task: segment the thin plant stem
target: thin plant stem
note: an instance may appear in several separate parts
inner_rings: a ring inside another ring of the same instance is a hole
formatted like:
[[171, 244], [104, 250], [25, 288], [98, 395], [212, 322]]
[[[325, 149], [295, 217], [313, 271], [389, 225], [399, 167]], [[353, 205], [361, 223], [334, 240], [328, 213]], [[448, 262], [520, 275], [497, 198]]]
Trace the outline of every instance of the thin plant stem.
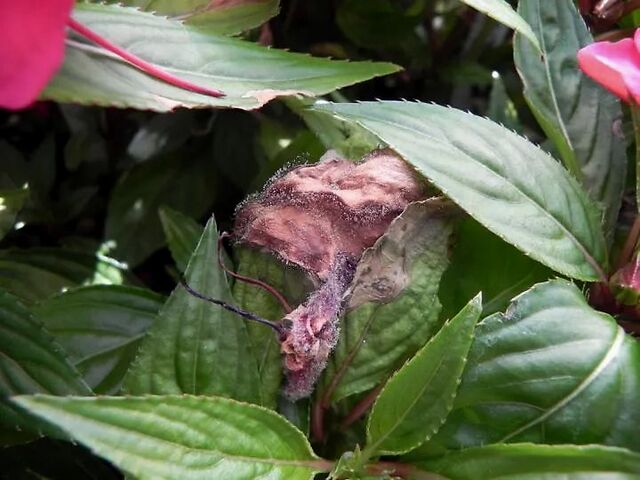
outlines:
[[324, 417], [325, 409], [321, 400], [322, 399], [316, 399], [312, 406], [311, 413], [311, 429], [312, 437], [315, 442], [323, 443], [326, 437], [326, 433], [324, 427]]
[[69, 18], [67, 23], [68, 27], [82, 36], [121, 58], [132, 65], [151, 76], [174, 86], [197, 93], [214, 97], [222, 97], [226, 95], [223, 92], [198, 85], [178, 77], [150, 63], [114, 44], [86, 26], [71, 18]]
[[180, 284], [188, 293], [197, 298], [215, 304], [244, 318], [262, 324], [271, 328], [282, 338], [284, 334], [284, 329], [279, 323], [272, 322], [247, 311], [221, 300], [215, 299], [198, 292], [188, 285], [186, 281], [182, 278], [180, 278]]
[[231, 236], [226, 232], [223, 232], [220, 236], [218, 242], [218, 262], [220, 267], [230, 276], [238, 280], [261, 288], [273, 296], [281, 305], [286, 314], [292, 313], [293, 309], [283, 295], [272, 286], [267, 283], [257, 279], [239, 274], [226, 267], [226, 266], [222, 257], [222, 244], [224, 239]]

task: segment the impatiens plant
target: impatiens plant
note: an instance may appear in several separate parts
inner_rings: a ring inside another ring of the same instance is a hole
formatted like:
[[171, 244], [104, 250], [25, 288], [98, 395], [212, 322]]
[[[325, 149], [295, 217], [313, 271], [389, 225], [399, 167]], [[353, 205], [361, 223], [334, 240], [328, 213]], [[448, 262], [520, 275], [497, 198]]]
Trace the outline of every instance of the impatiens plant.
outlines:
[[451, 479], [640, 479], [640, 252], [640, 182], [630, 179], [640, 171], [640, 19], [635, 1], [472, 0], [288, 2], [274, 0], [36, 1], [6, 2], [0, 22], [0, 133], [0, 477], [32, 479]]

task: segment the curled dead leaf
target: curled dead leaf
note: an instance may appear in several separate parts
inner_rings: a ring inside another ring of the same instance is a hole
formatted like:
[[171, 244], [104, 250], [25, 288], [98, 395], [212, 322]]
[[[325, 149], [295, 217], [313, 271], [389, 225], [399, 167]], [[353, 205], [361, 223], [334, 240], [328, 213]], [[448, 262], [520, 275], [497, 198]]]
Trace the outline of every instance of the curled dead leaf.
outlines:
[[271, 182], [261, 194], [243, 204], [237, 212], [234, 235], [237, 240], [273, 253], [288, 263], [296, 264], [318, 279], [325, 280], [340, 253], [357, 258], [383, 234], [393, 219], [399, 215], [408, 204], [424, 197], [425, 185], [411, 168], [393, 151], [386, 149], [375, 151], [356, 164], [338, 157], [334, 152], [329, 152], [318, 164], [296, 168]]
[[428, 246], [423, 243], [430, 235], [429, 229], [433, 227], [433, 218], [451, 219], [456, 211], [452, 203], [442, 198], [433, 198], [409, 204], [401, 215], [394, 219], [385, 233], [377, 240], [375, 244], [364, 252], [357, 266], [353, 281], [348, 292], [348, 309], [352, 310], [365, 303], [371, 302], [384, 303], [391, 301], [401, 293], [410, 281], [410, 273], [413, 262]]

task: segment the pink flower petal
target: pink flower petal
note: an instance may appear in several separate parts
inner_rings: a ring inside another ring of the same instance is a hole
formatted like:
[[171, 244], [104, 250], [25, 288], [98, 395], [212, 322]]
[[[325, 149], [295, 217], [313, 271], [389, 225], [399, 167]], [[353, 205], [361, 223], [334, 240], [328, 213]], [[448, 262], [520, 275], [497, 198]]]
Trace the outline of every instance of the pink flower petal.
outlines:
[[578, 52], [578, 63], [583, 72], [622, 100], [630, 102], [633, 98], [636, 102], [640, 101], [640, 55], [633, 40], [629, 38], [616, 42], [597, 42], [585, 47]]
[[25, 108], [33, 102], [61, 65], [64, 55], [65, 27], [75, 0], [5, 0], [0, 2], [2, 9], [0, 15], [0, 107], [15, 109]]

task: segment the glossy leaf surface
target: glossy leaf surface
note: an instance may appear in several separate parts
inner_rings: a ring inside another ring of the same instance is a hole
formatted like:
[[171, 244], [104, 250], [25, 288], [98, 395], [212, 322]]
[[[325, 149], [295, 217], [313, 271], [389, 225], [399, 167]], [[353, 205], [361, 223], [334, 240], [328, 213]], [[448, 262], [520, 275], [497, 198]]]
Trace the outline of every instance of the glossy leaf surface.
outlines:
[[640, 349], [637, 340], [625, 334], [611, 317], [590, 308], [579, 289], [566, 281], [555, 280], [537, 285], [515, 299], [505, 314], [495, 314], [485, 319], [479, 324], [453, 410], [427, 449], [462, 448], [493, 443], [520, 442], [603, 444], [639, 450], [635, 427], [640, 421], [640, 405], [637, 394], [640, 384]]
[[42, 98], [61, 102], [133, 108], [168, 112], [178, 107], [231, 107], [247, 109], [257, 109], [275, 97], [299, 94], [313, 96], [324, 94], [345, 86], [397, 71], [396, 65], [381, 63], [336, 61], [267, 48], [245, 41], [208, 32], [195, 26], [184, 25], [180, 22], [122, 6], [80, 3], [75, 6], [73, 18], [125, 50], [183, 79], [205, 87], [221, 90], [226, 96], [218, 98], [181, 89], [151, 77], [120, 59], [79, 39], [68, 45], [63, 66], [43, 93]]
[[27, 396], [16, 399], [18, 404], [66, 431], [77, 440], [139, 479], [167, 479], [202, 480], [216, 478], [232, 480], [247, 480], [262, 477], [285, 480], [311, 479], [315, 471], [322, 469], [303, 434], [277, 414], [266, 409], [217, 397], [171, 396], [121, 397], [102, 397], [87, 399], [75, 397]]
[[69, 291], [40, 303], [34, 310], [37, 317], [65, 349], [71, 362], [95, 392], [99, 394], [115, 394], [119, 391], [122, 380], [137, 352], [142, 339], [153, 322], [164, 301], [163, 297], [147, 289], [121, 286], [92, 286]]
[[449, 322], [410, 360], [390, 378], [380, 393], [374, 405], [367, 425], [368, 449], [387, 454], [397, 454], [409, 451], [417, 447], [435, 433], [445, 419], [451, 408], [473, 338], [473, 330], [482, 310], [481, 295], [478, 295]]
[[598, 210], [578, 184], [555, 160], [524, 138], [489, 120], [457, 110], [436, 105], [393, 101], [321, 105], [314, 108], [332, 112], [338, 117], [358, 123], [374, 133], [395, 150], [453, 200], [486, 227], [533, 258], [563, 274], [583, 280], [595, 280], [603, 276], [607, 261], [604, 237], [600, 226]]
[[640, 455], [624, 449], [599, 446], [584, 446], [562, 445], [555, 446], [536, 444], [513, 444], [511, 445], [498, 445], [475, 448], [447, 455], [442, 458], [424, 461], [418, 464], [422, 469], [441, 474], [452, 480], [489, 480], [493, 479], [508, 480], [533, 480], [561, 478], [568, 480], [634, 480], [640, 477]]
[[[182, 286], [178, 285], [162, 308], [156, 321], [143, 342], [140, 353], [125, 380], [125, 391], [134, 394], [172, 394], [185, 393], [199, 395], [218, 395], [260, 403], [260, 386], [257, 365], [251, 352], [247, 328], [243, 319], [224, 309], [189, 294]], [[185, 280], [197, 292], [221, 300], [233, 303], [230, 290], [224, 274], [217, 264], [217, 246], [218, 234], [213, 217], [207, 225], [185, 272]]]
[[91, 391], [68, 360], [64, 351], [18, 299], [5, 291], [0, 291], [0, 425], [11, 430], [37, 432], [41, 430], [40, 423], [11, 404], [8, 398], [14, 395], [37, 393], [49, 393], [57, 395], [89, 395]]
[[542, 46], [542, 55], [532, 47], [529, 41], [516, 34], [515, 41], [515, 64], [524, 85], [524, 95], [539, 123], [547, 135], [555, 144], [565, 165], [581, 181], [594, 200], [600, 204], [605, 216], [605, 226], [609, 234], [617, 218], [624, 186], [626, 165], [625, 142], [619, 124], [622, 114], [618, 100], [584, 75], [578, 67], [576, 56], [579, 49], [594, 41], [573, 2], [559, 2], [543, 0], [520, 0], [518, 11], [531, 25]]

